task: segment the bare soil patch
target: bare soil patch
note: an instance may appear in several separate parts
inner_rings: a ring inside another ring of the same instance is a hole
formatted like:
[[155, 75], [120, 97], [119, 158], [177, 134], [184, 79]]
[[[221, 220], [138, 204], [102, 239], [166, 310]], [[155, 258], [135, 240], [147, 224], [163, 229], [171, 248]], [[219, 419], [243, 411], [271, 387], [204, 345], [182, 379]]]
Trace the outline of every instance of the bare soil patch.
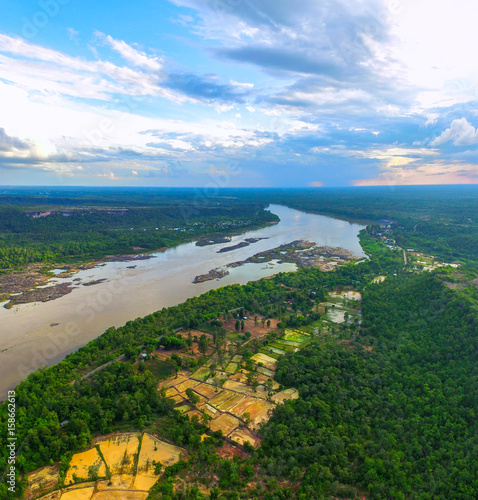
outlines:
[[82, 487], [84, 488], [69, 489], [62, 493], [61, 498], [63, 500], [91, 500], [95, 487]]
[[247, 442], [256, 448], [260, 445], [261, 440], [257, 437], [252, 434], [248, 429], [244, 428], [236, 428], [229, 436], [229, 438], [242, 445]]
[[132, 474], [134, 469], [134, 459], [136, 454], [137, 454], [139, 442], [138, 436], [133, 434], [119, 434], [98, 442], [99, 446], [110, 471], [114, 475], [119, 475]]
[[239, 426], [241, 422], [236, 418], [226, 413], [223, 413], [216, 418], [210, 423], [210, 427], [212, 431], [216, 432], [220, 429], [225, 436], [229, 435], [233, 430]]
[[[270, 327], [268, 327], [266, 322], [263, 327], [261, 319], [265, 318], [261, 315], [257, 315], [257, 324], [254, 319], [254, 317], [244, 320], [244, 330], [236, 333], [243, 333], [247, 332], [247, 331], [251, 333], [251, 338], [260, 338], [265, 336], [271, 331], [277, 329], [278, 320], [270, 318]], [[235, 327], [236, 320], [241, 318], [234, 317], [234, 318], [227, 320], [224, 324], [224, 328], [225, 328], [231, 331], [236, 332]]]
[[72, 458], [65, 480], [66, 485], [72, 484], [79, 481], [89, 479], [89, 471], [95, 472], [98, 477], [106, 477], [106, 467], [96, 448], [93, 448], [82, 453], [75, 454]]
[[56, 465], [44, 467], [27, 475], [28, 486], [25, 494], [25, 498], [28, 499], [34, 498], [43, 492], [53, 488], [56, 486], [58, 480], [59, 470], [59, 464]]
[[292, 399], [298, 399], [299, 395], [298, 390], [294, 388], [289, 388], [277, 393], [271, 398], [274, 402], [278, 403], [282, 403], [287, 400]]

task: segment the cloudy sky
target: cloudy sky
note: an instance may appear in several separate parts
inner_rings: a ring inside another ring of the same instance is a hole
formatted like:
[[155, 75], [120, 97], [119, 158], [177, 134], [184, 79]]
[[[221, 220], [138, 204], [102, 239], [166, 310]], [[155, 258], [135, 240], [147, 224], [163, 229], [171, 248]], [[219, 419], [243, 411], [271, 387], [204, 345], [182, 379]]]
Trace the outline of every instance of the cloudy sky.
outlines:
[[478, 5], [468, 0], [146, 0], [131, 2], [80, 0], [2, 0], [0, 22], [0, 184], [158, 186], [323, 186], [478, 183], [478, 67], [476, 61]]

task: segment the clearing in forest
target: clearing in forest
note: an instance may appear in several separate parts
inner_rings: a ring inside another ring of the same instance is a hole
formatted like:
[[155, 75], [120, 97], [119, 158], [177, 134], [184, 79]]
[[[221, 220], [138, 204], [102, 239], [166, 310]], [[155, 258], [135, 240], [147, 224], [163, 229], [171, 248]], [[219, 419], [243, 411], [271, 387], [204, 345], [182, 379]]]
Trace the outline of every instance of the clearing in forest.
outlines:
[[[51, 492], [41, 498], [43, 500], [144, 500], [149, 496], [149, 491], [154, 485], [165, 468], [176, 463], [180, 460], [189, 458], [186, 450], [163, 441], [146, 432], [141, 436], [131, 433], [100, 437], [95, 444], [102, 450], [100, 455], [95, 447], [84, 452], [76, 454], [71, 459], [65, 482], [68, 486], [64, 489]], [[56, 486], [58, 478], [58, 466], [42, 468], [28, 475], [29, 486], [25, 498], [29, 499], [34, 498], [42, 491], [46, 491], [45, 484], [51, 489]], [[108, 477], [108, 479], [100, 479], [95, 481], [85, 482], [90, 470], [96, 470], [99, 476]], [[43, 490], [34, 489], [34, 485], [45, 480]], [[156, 463], [160, 463], [162, 467], [156, 470]], [[69, 482], [78, 483], [69, 485]]]

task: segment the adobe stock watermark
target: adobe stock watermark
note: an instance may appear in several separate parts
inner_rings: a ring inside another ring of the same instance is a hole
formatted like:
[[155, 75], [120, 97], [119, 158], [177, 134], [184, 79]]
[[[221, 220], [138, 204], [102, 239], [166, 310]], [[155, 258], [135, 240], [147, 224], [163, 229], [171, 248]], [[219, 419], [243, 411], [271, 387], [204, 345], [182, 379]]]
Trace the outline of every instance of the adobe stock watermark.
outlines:
[[16, 451], [17, 447], [16, 440], [17, 442], [16, 431], [16, 396], [15, 391], [8, 391], [6, 403], [7, 407], [7, 436], [6, 440], [7, 454], [7, 463], [6, 480], [8, 491], [12, 493], [16, 493]]
[[75, 310], [77, 320], [72, 320], [65, 323], [59, 331], [51, 331], [42, 341], [41, 345], [30, 350], [30, 355], [28, 361], [21, 363], [17, 366], [17, 370], [23, 381], [29, 374], [37, 370], [41, 367], [48, 366], [71, 350], [75, 349], [79, 342], [71, 342], [77, 339], [81, 339], [81, 335], [88, 326], [93, 324], [97, 314], [103, 311], [112, 304], [116, 296], [122, 294], [127, 290], [131, 280], [131, 276], [128, 276], [127, 269], [120, 269], [118, 273], [113, 280], [103, 283], [100, 289], [93, 294], [88, 296], [77, 304]]
[[61, 11], [61, 7], [69, 3], [71, 0], [39, 0], [38, 5], [39, 8], [35, 12], [30, 18], [23, 17], [22, 20], [23, 25], [21, 31], [22, 36], [26, 39], [30, 39], [35, 37], [41, 29], [45, 28], [54, 17]]

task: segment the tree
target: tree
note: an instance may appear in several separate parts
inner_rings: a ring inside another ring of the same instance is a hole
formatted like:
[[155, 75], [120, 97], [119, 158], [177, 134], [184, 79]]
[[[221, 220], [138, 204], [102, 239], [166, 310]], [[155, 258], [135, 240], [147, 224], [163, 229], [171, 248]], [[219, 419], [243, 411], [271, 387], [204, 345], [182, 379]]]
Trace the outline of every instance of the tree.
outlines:
[[221, 348], [218, 348], [217, 357], [218, 355], [218, 365], [222, 367], [224, 364], [225, 359], [224, 352]]
[[240, 330], [241, 326], [241, 324], [239, 320], [236, 320], [235, 325], [235, 330], [238, 331]]
[[255, 382], [256, 384], [257, 377], [257, 373], [252, 372], [248, 372], [247, 377], [247, 384], [250, 385], [254, 385]]
[[209, 342], [207, 337], [204, 333], [200, 338], [199, 340], [198, 347], [199, 351], [204, 355], [205, 355], [209, 347]]
[[270, 327], [271, 326], [271, 322], [269, 318], [267, 321], [267, 327]]
[[187, 388], [185, 392], [190, 402], [194, 405], [196, 405], [200, 400], [199, 396], [190, 388]]
[[181, 366], [182, 366], [182, 359], [177, 353], [173, 353], [171, 356], [171, 361], [173, 361], [176, 365]]
[[125, 358], [128, 360], [133, 360], [138, 354], [138, 350], [140, 350], [136, 347], [129, 346], [124, 350]]
[[241, 331], [244, 331], [245, 325], [244, 320], [241, 320], [240, 327]]

